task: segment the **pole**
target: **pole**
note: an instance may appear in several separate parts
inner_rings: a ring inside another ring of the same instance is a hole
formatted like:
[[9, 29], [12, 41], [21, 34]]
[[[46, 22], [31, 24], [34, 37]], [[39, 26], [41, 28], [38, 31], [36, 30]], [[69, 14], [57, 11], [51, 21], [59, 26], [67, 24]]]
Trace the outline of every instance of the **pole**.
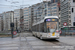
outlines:
[[10, 23], [11, 31], [12, 38], [13, 38], [13, 34], [14, 28], [14, 23], [12, 23], [14, 22]]
[[13, 27], [11, 27], [11, 33], [13, 39]]
[[13, 39], [13, 35], [14, 27], [13, 17], [14, 17], [12, 12], [11, 10], [10, 17], [11, 20], [10, 21], [11, 33]]
[[16, 19], [16, 32], [17, 30], [17, 17]]

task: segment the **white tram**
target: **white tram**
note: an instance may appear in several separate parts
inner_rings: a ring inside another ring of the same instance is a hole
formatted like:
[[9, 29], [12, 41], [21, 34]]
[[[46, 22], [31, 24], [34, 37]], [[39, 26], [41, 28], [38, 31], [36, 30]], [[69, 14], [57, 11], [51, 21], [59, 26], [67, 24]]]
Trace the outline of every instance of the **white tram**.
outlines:
[[33, 23], [32, 29], [33, 27], [32, 32], [32, 34], [37, 37], [41, 39], [58, 39], [60, 35], [59, 28], [59, 20], [58, 22], [59, 18], [56, 16], [46, 16], [44, 19], [39, 22], [35, 23]]

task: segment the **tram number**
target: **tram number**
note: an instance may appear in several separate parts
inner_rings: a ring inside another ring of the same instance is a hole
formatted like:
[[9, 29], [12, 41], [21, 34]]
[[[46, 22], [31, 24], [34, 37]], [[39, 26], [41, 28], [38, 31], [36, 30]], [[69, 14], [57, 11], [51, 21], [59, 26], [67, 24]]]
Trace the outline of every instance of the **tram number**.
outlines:
[[54, 33], [53, 31], [52, 36], [55, 36], [55, 32]]

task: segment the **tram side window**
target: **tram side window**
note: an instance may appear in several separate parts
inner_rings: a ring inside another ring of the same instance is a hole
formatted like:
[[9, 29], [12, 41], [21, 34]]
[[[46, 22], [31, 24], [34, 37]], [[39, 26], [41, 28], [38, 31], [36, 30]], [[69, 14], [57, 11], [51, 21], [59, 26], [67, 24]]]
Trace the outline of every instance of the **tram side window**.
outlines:
[[40, 26], [40, 32], [44, 32], [44, 23], [41, 23]]
[[34, 27], [34, 31], [36, 31], [36, 24]]
[[46, 23], [44, 23], [44, 32], [46, 33], [47, 32]]
[[35, 31], [35, 26], [31, 27], [33, 28], [33, 31]]
[[39, 23], [37, 26], [37, 30], [39, 33]]
[[44, 32], [44, 23], [42, 23], [42, 32]]

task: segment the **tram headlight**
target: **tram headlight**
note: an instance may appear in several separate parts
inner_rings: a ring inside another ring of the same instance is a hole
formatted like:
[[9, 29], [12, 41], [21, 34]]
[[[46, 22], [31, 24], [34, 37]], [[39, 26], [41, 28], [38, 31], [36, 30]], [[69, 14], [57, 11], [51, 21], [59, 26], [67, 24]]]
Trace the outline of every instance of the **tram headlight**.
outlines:
[[50, 37], [52, 35], [49, 33], [48, 32], [47, 37]]
[[56, 33], [57, 36], [59, 36], [59, 33]]

